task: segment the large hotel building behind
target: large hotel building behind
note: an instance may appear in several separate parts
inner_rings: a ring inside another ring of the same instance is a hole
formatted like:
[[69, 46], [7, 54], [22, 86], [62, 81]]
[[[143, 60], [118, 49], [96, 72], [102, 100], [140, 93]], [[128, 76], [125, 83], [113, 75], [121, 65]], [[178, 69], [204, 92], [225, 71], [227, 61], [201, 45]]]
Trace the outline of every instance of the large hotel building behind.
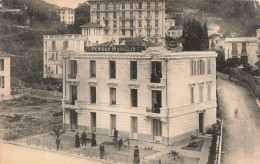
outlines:
[[[129, 137], [133, 139], [158, 142], [165, 144], [170, 144], [181, 140], [187, 138], [192, 134], [196, 135], [205, 132], [206, 129], [216, 122], [216, 52], [171, 52], [162, 47], [151, 47], [138, 52], [119, 52], [123, 50], [132, 51], [138, 49], [135, 47], [111, 47], [93, 47], [92, 52], [77, 52], [69, 50], [63, 53], [63, 66], [64, 68], [63, 81], [64, 86], [62, 107], [64, 114], [63, 120], [65, 129], [72, 129], [92, 131], [102, 134], [112, 135], [115, 127], [119, 130], [121, 137]], [[95, 52], [97, 51], [108, 51], [106, 52]]]

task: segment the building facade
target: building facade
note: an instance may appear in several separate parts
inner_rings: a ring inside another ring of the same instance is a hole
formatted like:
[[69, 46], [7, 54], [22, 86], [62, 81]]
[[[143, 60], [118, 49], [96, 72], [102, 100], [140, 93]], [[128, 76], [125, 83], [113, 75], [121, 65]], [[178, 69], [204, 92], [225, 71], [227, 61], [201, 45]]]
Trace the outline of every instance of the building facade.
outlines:
[[100, 134], [113, 135], [113, 129], [117, 128], [121, 137], [128, 137], [135, 139], [162, 143], [168, 145], [181, 140], [185, 138], [205, 132], [207, 128], [216, 122], [216, 52], [171, 52], [162, 47], [151, 47], [145, 50], [141, 47], [113, 46], [111, 47], [92, 47], [89, 52], [78, 53], [74, 51], [69, 50], [63, 53], [63, 66], [64, 70], [63, 79], [63, 99], [62, 104], [64, 128], [68, 130], [83, 130], [91, 132], [93, 131]]
[[183, 28], [180, 26], [176, 26], [174, 27], [170, 27], [167, 31], [167, 36], [174, 38], [180, 38], [181, 37], [183, 32]]
[[141, 0], [143, 1], [131, 0], [127, 1], [123, 0], [90, 0], [88, 1], [91, 5], [91, 21], [101, 25], [104, 27], [104, 37], [111, 37], [115, 36], [124, 37], [148, 37], [156, 43], [161, 45], [165, 45], [164, 39], [165, 31], [165, 0]]
[[0, 100], [6, 100], [10, 99], [11, 95], [11, 91], [10, 74], [10, 57], [13, 56], [13, 55], [0, 51], [0, 97], [1, 95]]
[[167, 32], [170, 28], [175, 26], [175, 20], [173, 19], [166, 19], [165, 22], [165, 35], [167, 35]]
[[65, 7], [62, 7], [64, 8], [60, 8], [58, 11], [58, 15], [60, 16], [60, 21], [67, 25], [72, 24], [74, 24], [75, 20], [75, 14], [74, 9]]

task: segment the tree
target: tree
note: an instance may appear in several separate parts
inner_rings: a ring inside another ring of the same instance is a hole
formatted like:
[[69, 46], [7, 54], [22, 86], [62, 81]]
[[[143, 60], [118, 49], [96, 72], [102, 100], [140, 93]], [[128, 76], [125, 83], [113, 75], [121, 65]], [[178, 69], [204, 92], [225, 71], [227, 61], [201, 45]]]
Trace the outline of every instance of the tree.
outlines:
[[224, 52], [220, 50], [216, 52], [218, 53], [218, 55], [216, 59], [216, 70], [220, 72], [223, 72], [226, 65]]
[[183, 50], [186, 51], [196, 51], [207, 50], [209, 45], [208, 44], [207, 26], [206, 24], [202, 27], [200, 22], [193, 19], [194, 20], [189, 20], [183, 23], [183, 33], [182, 37], [183, 41]]

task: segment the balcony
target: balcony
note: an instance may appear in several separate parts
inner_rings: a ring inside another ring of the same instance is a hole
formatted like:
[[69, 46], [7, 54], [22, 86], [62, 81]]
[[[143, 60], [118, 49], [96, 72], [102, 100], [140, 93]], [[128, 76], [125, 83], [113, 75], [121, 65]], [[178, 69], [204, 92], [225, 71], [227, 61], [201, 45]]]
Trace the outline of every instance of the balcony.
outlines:
[[151, 30], [152, 28], [152, 26], [151, 25], [147, 25], [144, 27], [148, 30]]
[[158, 118], [162, 118], [167, 116], [167, 110], [165, 108], [161, 108], [155, 109], [150, 107], [146, 107], [146, 115], [147, 117]]
[[165, 78], [155, 77], [150, 77], [152, 78], [147, 78], [147, 84], [149, 88], [159, 89], [163, 89], [165, 86], [166, 82]]
[[77, 100], [67, 100], [63, 99], [62, 102], [62, 107], [67, 108], [76, 109], [77, 107]]
[[78, 83], [79, 82], [79, 78], [80, 78], [79, 74], [68, 74], [67, 76], [67, 80], [65, 81], [70, 82], [77, 82]]

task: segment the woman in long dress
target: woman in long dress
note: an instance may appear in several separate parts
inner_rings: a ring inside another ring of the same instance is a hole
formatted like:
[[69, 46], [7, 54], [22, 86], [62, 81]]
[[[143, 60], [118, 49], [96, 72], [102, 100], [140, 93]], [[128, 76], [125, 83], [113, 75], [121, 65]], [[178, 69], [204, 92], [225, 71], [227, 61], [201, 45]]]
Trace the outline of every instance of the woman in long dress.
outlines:
[[91, 145], [93, 147], [97, 146], [96, 140], [96, 136], [94, 132], [92, 132], [92, 136]]
[[140, 162], [139, 151], [138, 146], [135, 146], [134, 153], [134, 159], [133, 163], [135, 164], [139, 164]]
[[79, 142], [80, 139], [78, 133], [75, 135], [75, 146], [76, 148], [80, 147], [80, 140]]

